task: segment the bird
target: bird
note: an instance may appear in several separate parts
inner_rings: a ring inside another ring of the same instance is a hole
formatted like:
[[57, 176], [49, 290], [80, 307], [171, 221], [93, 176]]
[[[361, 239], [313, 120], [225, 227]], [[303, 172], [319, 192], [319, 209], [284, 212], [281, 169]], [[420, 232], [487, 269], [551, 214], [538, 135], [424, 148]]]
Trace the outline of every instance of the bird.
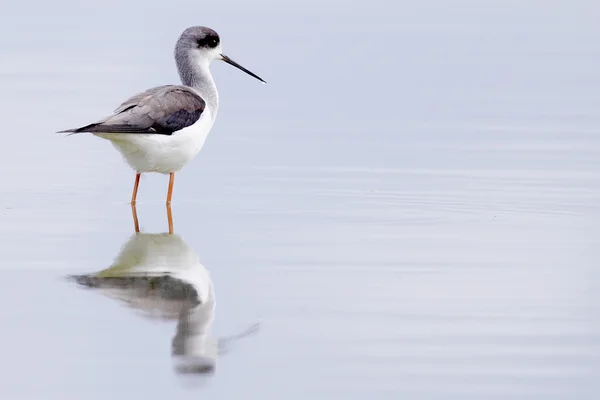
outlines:
[[171, 203], [175, 173], [179, 171], [200, 152], [214, 123], [219, 107], [219, 95], [209, 68], [213, 60], [220, 60], [233, 66], [264, 83], [262, 78], [240, 65], [222, 52], [221, 40], [216, 30], [203, 26], [191, 26], [182, 32], [175, 44], [174, 57], [181, 84], [156, 86], [134, 95], [125, 100], [110, 114], [97, 121], [81, 127], [56, 132], [73, 134], [88, 133], [110, 141], [126, 162], [136, 173], [130, 204], [135, 206], [141, 173], [170, 174], [166, 202], [169, 207]]

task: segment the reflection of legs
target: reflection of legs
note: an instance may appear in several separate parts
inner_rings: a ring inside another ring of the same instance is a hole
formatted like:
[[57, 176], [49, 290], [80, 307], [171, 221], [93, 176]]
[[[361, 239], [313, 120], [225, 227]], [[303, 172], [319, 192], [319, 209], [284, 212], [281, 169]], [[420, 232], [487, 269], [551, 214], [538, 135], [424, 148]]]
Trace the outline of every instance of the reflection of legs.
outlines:
[[170, 204], [168, 203], [166, 207], [167, 207], [167, 214], [169, 230], [169, 234], [173, 234], [174, 232], [173, 228], [173, 224], [171, 208]]
[[136, 207], [134, 202], [131, 206], [133, 219], [134, 223], [135, 232], [138, 233], [139, 233], [139, 225], [138, 221]]
[[173, 235], [173, 224], [171, 206], [172, 190], [173, 192], [174, 176], [175, 174], [172, 172], [170, 175], [168, 191], [166, 203], [167, 211], [168, 224], [169, 228], [169, 233]]
[[172, 194], [174, 181], [174, 177], [175, 173], [171, 172], [170, 175], [168, 191], [166, 203], [168, 205], [170, 205], [171, 201]]
[[136, 175], [133, 192], [132, 194], [131, 201], [130, 205], [134, 205], [136, 204], [136, 200], [138, 189], [141, 173], [137, 172]]

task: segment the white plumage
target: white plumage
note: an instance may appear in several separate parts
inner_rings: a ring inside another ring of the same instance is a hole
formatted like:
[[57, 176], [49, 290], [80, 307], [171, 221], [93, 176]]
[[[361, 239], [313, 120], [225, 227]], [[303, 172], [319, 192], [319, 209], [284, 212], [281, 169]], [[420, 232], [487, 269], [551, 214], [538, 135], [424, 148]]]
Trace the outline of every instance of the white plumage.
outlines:
[[153, 172], [171, 175], [167, 199], [167, 205], [171, 201], [174, 173], [179, 171], [200, 152], [216, 119], [219, 103], [218, 92], [209, 68], [212, 60], [221, 60], [240, 69], [263, 82], [264, 80], [235, 62], [221, 52], [220, 38], [214, 30], [204, 27], [190, 27], [181, 34], [175, 46], [175, 61], [183, 85], [168, 85], [154, 87], [133, 96], [126, 100], [110, 115], [94, 123], [78, 128], [65, 130], [60, 132], [80, 133], [87, 132], [110, 141], [121, 154], [130, 167], [136, 171], [136, 178], [131, 203], [135, 205], [140, 174]]
[[95, 135], [111, 141], [112, 145], [119, 151], [129, 166], [136, 171], [142, 173], [152, 172], [166, 174], [179, 171], [200, 152], [213, 125], [214, 121], [210, 111], [205, 110], [199, 120], [192, 125], [175, 132], [170, 136], [151, 134], [112, 134], [96, 133]]

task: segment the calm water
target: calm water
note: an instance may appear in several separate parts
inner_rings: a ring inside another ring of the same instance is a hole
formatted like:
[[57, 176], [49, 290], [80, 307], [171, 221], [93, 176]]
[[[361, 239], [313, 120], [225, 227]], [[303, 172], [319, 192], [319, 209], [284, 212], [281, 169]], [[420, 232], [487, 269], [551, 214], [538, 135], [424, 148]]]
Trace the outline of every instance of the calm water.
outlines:
[[[4, 140], [0, 150], [0, 355], [0, 399], [161, 399], [165, 398], [374, 399], [596, 399], [600, 390], [600, 30], [596, 1], [557, 2], [516, 0], [395, 2], [376, 0], [353, 6], [341, 1], [243, 2], [133, 1], [81, 2], [60, 0], [6, 3], [0, 18], [0, 79]], [[176, 235], [168, 236], [164, 205], [168, 178], [149, 174], [141, 183], [137, 210], [143, 235], [134, 235], [129, 198], [134, 176], [109, 144], [91, 136], [63, 137], [52, 132], [92, 121], [113, 110], [123, 98], [152, 85], [178, 82], [171, 55], [175, 39], [186, 26], [209, 25], [221, 33], [226, 54], [268, 80], [267, 86], [222, 63], [212, 66], [221, 94], [221, 113], [201, 155], [176, 177], [173, 210]]]

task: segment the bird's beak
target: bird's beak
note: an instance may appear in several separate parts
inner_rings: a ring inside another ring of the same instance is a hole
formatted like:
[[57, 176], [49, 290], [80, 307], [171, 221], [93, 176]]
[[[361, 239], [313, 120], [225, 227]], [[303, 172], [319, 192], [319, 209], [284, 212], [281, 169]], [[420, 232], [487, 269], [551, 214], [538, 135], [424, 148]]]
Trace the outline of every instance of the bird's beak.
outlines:
[[247, 73], [248, 74], [264, 83], [267, 83], [264, 80], [244, 67], [237, 63], [227, 56], [223, 54], [220, 54], [222, 60], [227, 63]]

